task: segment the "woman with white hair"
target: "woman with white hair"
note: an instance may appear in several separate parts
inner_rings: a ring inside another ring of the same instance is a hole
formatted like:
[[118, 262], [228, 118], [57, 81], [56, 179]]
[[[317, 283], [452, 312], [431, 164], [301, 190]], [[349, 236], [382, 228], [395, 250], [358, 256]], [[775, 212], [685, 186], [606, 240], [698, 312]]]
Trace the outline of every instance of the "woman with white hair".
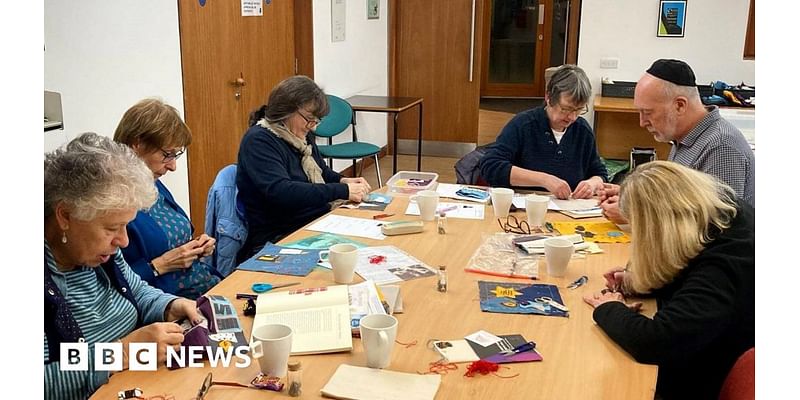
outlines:
[[[108, 380], [109, 372], [95, 370], [93, 349], [96, 343], [121, 342], [123, 350], [123, 368], [127, 367], [128, 343], [156, 343], [158, 360], [165, 360], [167, 346], [176, 348], [183, 340], [182, 328], [173, 321], [185, 318], [198, 324], [202, 317], [196, 310], [195, 302], [167, 294], [150, 286], [130, 269], [119, 249], [128, 245], [126, 226], [135, 216], [137, 211], [152, 206], [157, 195], [151, 170], [126, 146], [93, 133], [85, 133], [59, 149], [45, 155], [44, 176], [44, 341], [45, 399], [85, 399]], [[88, 371], [61, 370], [60, 347], [62, 343], [88, 343]]]
[[[656, 398], [693, 398], [716, 399], [725, 378], [739, 356], [754, 345], [754, 290], [755, 242], [754, 209], [742, 200], [737, 200], [733, 189], [711, 176], [670, 161], [654, 161], [637, 167], [624, 181], [620, 190], [620, 209], [630, 222], [632, 233], [631, 258], [627, 268], [611, 270], [605, 275], [608, 288], [598, 293], [586, 295], [583, 299], [595, 308], [593, 318], [605, 333], [639, 362], [659, 365]], [[635, 293], [650, 295], [657, 299], [658, 309], [651, 319], [624, 305], [624, 296]]]

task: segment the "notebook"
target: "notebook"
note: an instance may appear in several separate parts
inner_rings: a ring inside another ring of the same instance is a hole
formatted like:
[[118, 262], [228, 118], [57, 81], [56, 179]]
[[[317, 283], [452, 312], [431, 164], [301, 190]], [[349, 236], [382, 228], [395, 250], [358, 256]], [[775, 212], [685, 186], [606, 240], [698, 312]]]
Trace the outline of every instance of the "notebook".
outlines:
[[256, 304], [256, 313], [253, 323], [253, 331], [258, 327], [266, 324], [275, 323], [285, 324], [293, 328], [291, 355], [326, 353], [352, 350], [351, 323], [348, 289], [347, 284], [317, 288], [308, 288], [276, 292], [269, 292], [259, 295]]
[[434, 400], [441, 382], [441, 376], [437, 374], [429, 375], [423, 375], [415, 373], [406, 373], [341, 364], [329, 380], [321, 390], [321, 394], [326, 397], [338, 399], [370, 399], [393, 400]]

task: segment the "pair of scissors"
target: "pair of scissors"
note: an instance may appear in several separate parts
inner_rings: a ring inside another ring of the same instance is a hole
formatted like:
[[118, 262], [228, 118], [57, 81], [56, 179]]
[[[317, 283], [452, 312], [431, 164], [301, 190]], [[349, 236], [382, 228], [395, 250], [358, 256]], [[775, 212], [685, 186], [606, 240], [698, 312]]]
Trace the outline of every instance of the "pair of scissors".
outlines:
[[536, 302], [549, 305], [561, 311], [565, 312], [569, 312], [569, 309], [565, 306], [555, 301], [550, 297], [546, 296], [542, 296], [535, 299]]
[[300, 282], [293, 282], [291, 283], [274, 285], [267, 283], [254, 283], [251, 287], [252, 291], [256, 293], [262, 293], [267, 292], [273, 289], [281, 288], [300, 284]]

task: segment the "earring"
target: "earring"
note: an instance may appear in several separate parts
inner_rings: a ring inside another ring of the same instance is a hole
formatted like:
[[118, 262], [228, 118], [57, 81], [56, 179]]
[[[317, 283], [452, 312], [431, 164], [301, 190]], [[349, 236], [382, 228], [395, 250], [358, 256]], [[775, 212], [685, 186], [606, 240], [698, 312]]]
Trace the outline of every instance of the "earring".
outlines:
[[62, 243], [65, 244], [68, 242], [67, 235], [66, 236], [66, 231], [63, 231], [62, 237], [61, 240]]

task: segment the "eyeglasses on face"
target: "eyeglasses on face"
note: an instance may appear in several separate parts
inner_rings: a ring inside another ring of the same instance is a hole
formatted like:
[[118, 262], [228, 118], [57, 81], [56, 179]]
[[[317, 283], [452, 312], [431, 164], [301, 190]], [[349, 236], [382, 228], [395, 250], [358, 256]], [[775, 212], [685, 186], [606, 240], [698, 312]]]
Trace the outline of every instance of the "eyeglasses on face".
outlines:
[[578, 108], [568, 107], [570, 106], [564, 106], [559, 103], [555, 104], [561, 115], [584, 115], [588, 113], [588, 109], [586, 106]]
[[169, 151], [162, 149], [160, 149], [161, 153], [162, 153], [163, 157], [162, 163], [168, 163], [181, 157], [185, 152], [185, 148], [175, 151]]
[[317, 118], [312, 116], [311, 118], [307, 117], [301, 112], [298, 109], [297, 113], [306, 121], [306, 128], [309, 129], [313, 129], [320, 123], [320, 119]]
[[531, 233], [530, 226], [526, 220], [519, 221], [516, 217], [512, 215], [508, 215], [503, 223], [502, 217], [497, 219], [498, 223], [503, 231], [506, 233], [529, 234]]

